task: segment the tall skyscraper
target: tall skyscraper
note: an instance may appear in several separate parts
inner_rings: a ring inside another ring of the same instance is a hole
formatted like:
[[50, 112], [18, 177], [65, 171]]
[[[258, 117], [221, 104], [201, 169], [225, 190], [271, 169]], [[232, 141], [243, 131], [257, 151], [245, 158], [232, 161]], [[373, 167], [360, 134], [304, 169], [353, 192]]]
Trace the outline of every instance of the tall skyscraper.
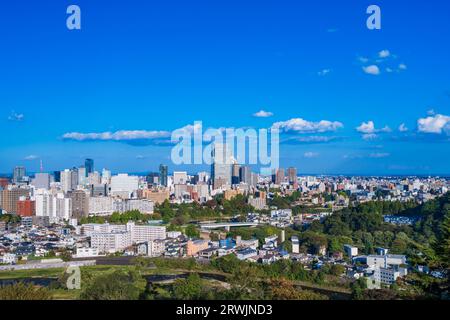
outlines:
[[94, 172], [94, 160], [92, 159], [86, 159], [85, 162], [86, 176], [87, 178], [89, 174]]
[[213, 183], [214, 189], [218, 189], [224, 185], [232, 185], [232, 154], [227, 145], [223, 144], [215, 144], [213, 148], [212, 155], [213, 161], [211, 169], [211, 176]]
[[238, 164], [233, 164], [232, 167], [232, 184], [235, 185], [240, 183], [240, 165]]
[[273, 176], [272, 175], [272, 180], [275, 184], [279, 185], [284, 182], [285, 178], [285, 173], [284, 169], [280, 168], [278, 168], [275, 172]]
[[67, 170], [61, 171], [60, 176], [60, 180], [62, 188], [62, 190], [66, 193], [72, 190], [72, 173], [69, 169], [65, 169]]
[[287, 173], [289, 181], [289, 184], [293, 185], [295, 189], [296, 188], [298, 187], [297, 176], [297, 169], [294, 167], [290, 167], [289, 169], [288, 167]]
[[86, 168], [83, 166], [82, 166], [78, 168], [78, 184], [83, 185], [85, 185], [87, 182], [87, 178]]
[[61, 171], [54, 171], [54, 182], [61, 182]]
[[239, 171], [240, 181], [241, 182], [245, 183], [250, 185], [251, 183], [251, 172], [252, 174], [250, 167], [246, 166], [242, 166]]
[[51, 182], [50, 175], [47, 173], [36, 173], [34, 178], [31, 183], [34, 186], [38, 189], [49, 189], [50, 185], [50, 180]]
[[21, 166], [18, 166], [14, 168], [13, 177], [13, 182], [16, 183], [22, 182], [24, 178], [26, 175], [26, 171], [25, 167]]
[[159, 181], [162, 186], [167, 187], [168, 185], [168, 166], [161, 164], [159, 168]]

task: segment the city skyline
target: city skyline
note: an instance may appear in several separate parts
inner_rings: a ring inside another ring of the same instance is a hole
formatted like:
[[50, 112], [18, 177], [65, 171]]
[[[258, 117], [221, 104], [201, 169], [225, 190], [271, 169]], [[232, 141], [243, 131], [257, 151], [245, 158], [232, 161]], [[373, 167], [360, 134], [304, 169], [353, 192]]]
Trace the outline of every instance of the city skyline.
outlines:
[[169, 165], [169, 171], [184, 170], [191, 173], [208, 170], [209, 166], [176, 166], [170, 163], [170, 132], [202, 120], [206, 127], [263, 128], [281, 128], [280, 168], [297, 167], [298, 174], [389, 175], [449, 175], [450, 85], [446, 76], [450, 71], [448, 36], [450, 28], [446, 21], [449, 3], [420, 3], [379, 1], [383, 16], [382, 31], [370, 31], [365, 26], [367, 3], [353, 1], [346, 7], [327, 1], [305, 4], [269, 1], [263, 3], [230, 1], [226, 6], [200, 1], [187, 4], [178, 1], [162, 4], [133, 2], [125, 7], [115, 3], [78, 1], [82, 11], [82, 30], [69, 32], [65, 25], [67, 3], [57, 5], [31, 1], [26, 4], [8, 4], [0, 17], [1, 34], [8, 49], [0, 53], [0, 64], [5, 79], [0, 100], [0, 123], [7, 134], [0, 136], [0, 173], [11, 174], [14, 167], [22, 165], [30, 172], [40, 172], [41, 160], [47, 172], [83, 165], [85, 157], [95, 159], [97, 171], [105, 167], [114, 172], [157, 172], [161, 163]]

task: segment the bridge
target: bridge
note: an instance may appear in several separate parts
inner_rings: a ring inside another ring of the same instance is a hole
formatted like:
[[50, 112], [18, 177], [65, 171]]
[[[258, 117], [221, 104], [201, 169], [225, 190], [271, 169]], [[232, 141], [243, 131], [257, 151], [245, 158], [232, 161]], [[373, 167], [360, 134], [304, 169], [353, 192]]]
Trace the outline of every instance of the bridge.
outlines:
[[225, 228], [225, 230], [229, 231], [233, 227], [257, 227], [259, 223], [243, 222], [232, 222], [230, 223], [212, 223], [200, 224], [201, 229], [205, 230], [209, 230]]

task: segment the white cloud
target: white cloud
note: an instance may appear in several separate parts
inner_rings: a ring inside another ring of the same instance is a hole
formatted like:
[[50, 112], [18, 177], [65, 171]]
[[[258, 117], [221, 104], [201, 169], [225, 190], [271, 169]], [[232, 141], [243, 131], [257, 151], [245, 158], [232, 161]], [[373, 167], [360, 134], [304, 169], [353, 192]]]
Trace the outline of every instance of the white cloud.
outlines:
[[389, 50], [383, 50], [378, 53], [378, 57], [383, 59], [389, 57], [391, 54]]
[[401, 132], [407, 132], [409, 130], [403, 122], [399, 127], [398, 130]]
[[24, 160], [29, 161], [33, 161], [39, 159], [39, 156], [35, 155], [29, 155], [25, 157]]
[[371, 133], [375, 132], [375, 126], [373, 121], [368, 121], [367, 123], [363, 122], [361, 125], [356, 128], [357, 131], [363, 133]]
[[428, 118], [422, 118], [418, 119], [417, 123], [418, 125], [418, 131], [424, 133], [429, 133], [442, 134], [440, 133], [445, 132], [449, 133], [450, 131], [450, 116], [440, 115], [442, 114], [437, 114], [437, 115], [426, 117]]
[[386, 68], [386, 72], [391, 73], [394, 71], [392, 68], [388, 67]]
[[431, 109], [427, 111], [427, 115], [432, 116], [434, 116], [436, 114], [434, 109]]
[[123, 130], [114, 132], [90, 133], [85, 133], [73, 132], [67, 133], [63, 135], [63, 139], [69, 140], [82, 141], [121, 141], [144, 140], [149, 140], [163, 138], [167, 138], [171, 136], [171, 133], [167, 131], [156, 131], [134, 130]]
[[287, 121], [274, 123], [272, 127], [274, 129], [278, 129], [283, 132], [311, 133], [320, 133], [334, 131], [344, 127], [342, 123], [337, 121], [331, 122], [333, 121], [324, 120], [317, 122], [313, 122], [305, 120], [301, 118], [295, 118]]
[[390, 156], [390, 154], [388, 153], [373, 153], [368, 156], [371, 158], [385, 158]]
[[318, 72], [319, 77], [320, 76], [325, 76], [331, 72], [331, 69], [324, 69]]
[[398, 69], [401, 70], [407, 70], [407, 66], [406, 65], [402, 63], [403, 64], [399, 64]]
[[305, 158], [317, 158], [319, 155], [319, 153], [313, 152], [305, 152], [304, 155]]
[[373, 121], [370, 121], [366, 122], [361, 123], [361, 125], [356, 128], [357, 131], [364, 134], [371, 134], [378, 133], [383, 132], [381, 133], [391, 132], [392, 130], [387, 126], [381, 129], [376, 129]]
[[8, 120], [13, 121], [17, 121], [19, 122], [24, 120], [24, 114], [20, 113], [16, 113], [15, 111], [12, 111], [8, 118]]
[[375, 65], [369, 65], [371, 66], [364, 67], [362, 68], [365, 73], [372, 75], [379, 75], [380, 73], [379, 67]]
[[260, 111], [252, 115], [255, 117], [262, 118], [272, 117], [274, 114], [271, 112], [266, 111], [262, 110], [260, 110]]

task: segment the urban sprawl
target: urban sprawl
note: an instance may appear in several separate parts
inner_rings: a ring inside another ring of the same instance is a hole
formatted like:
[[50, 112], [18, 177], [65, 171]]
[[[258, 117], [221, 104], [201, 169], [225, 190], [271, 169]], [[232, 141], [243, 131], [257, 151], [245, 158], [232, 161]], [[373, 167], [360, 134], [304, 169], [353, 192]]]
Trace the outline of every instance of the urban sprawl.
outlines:
[[[352, 280], [367, 279], [374, 288], [391, 285], [410, 272], [423, 272], [438, 278], [443, 276], [439, 270], [432, 270], [426, 265], [410, 264], [410, 257], [388, 247], [369, 247], [350, 241], [337, 244], [308, 242], [300, 235], [343, 210], [374, 201], [420, 205], [439, 198], [448, 192], [450, 179], [435, 177], [371, 177], [309, 176], [299, 175], [296, 168], [278, 169], [270, 176], [255, 174], [250, 167], [234, 164], [213, 164], [210, 172], [200, 172], [194, 175], [183, 172], [169, 173], [168, 165], [160, 165], [159, 171], [143, 176], [124, 174], [113, 174], [104, 168], [101, 173], [94, 170], [94, 160], [87, 158], [83, 166], [50, 173], [41, 172], [28, 176], [25, 167], [16, 167], [12, 176], [0, 178], [0, 217], [6, 217], [0, 220], [0, 271], [95, 265], [97, 258], [106, 256], [163, 257], [169, 259], [193, 258], [201, 262], [232, 255], [240, 260], [268, 266], [282, 260], [302, 264], [306, 270], [316, 270], [332, 265], [342, 265], [340, 277]], [[384, 223], [398, 226], [413, 226], [420, 217], [384, 213]], [[242, 232], [262, 227], [270, 231], [258, 238]], [[187, 214], [199, 210], [205, 214]]]

